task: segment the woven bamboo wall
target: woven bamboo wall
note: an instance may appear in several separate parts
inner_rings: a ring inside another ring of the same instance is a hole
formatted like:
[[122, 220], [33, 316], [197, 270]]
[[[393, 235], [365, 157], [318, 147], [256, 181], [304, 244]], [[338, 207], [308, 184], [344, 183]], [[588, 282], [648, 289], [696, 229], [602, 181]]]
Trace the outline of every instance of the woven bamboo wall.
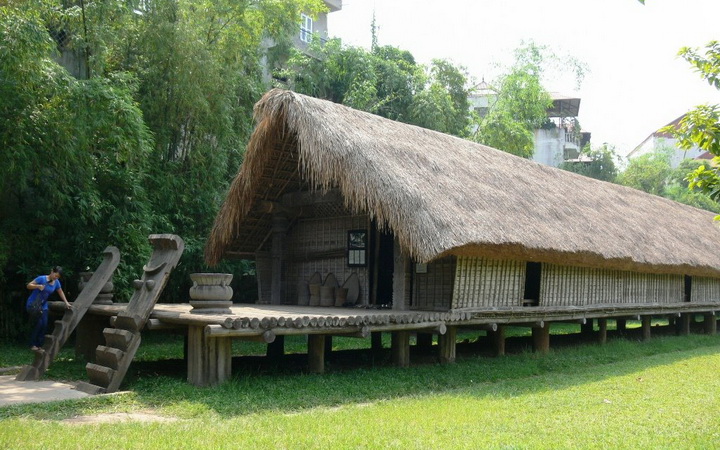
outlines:
[[684, 279], [682, 275], [650, 274], [611, 270], [543, 264], [540, 295], [540, 306], [577, 306], [618, 303], [622, 304], [645, 303], [673, 303], [682, 301], [684, 292]]
[[[427, 263], [427, 273], [413, 273], [412, 294], [411, 308], [423, 310], [447, 310], [451, 307], [453, 292], [453, 285], [455, 278], [456, 257], [451, 256]], [[414, 266], [410, 269], [414, 271]]]
[[[369, 229], [369, 218], [365, 216], [322, 217], [307, 219], [302, 219], [293, 225], [287, 237], [287, 255], [283, 279], [284, 304], [297, 304], [298, 296], [298, 285], [301, 280], [307, 280], [316, 272], [320, 273], [324, 281], [328, 273], [333, 273], [337, 279], [338, 283], [342, 285], [351, 273], [357, 273], [360, 284], [360, 292], [358, 303], [367, 304], [368, 300], [369, 273], [367, 267], [348, 267], [346, 258], [347, 242], [347, 231], [355, 229]], [[327, 215], [344, 213], [339, 204], [334, 210], [331, 206], [325, 206], [323, 213]], [[365, 256], [370, 257], [370, 248]]]
[[458, 257], [457, 261], [452, 299], [452, 309], [483, 307], [518, 306], [522, 304], [525, 279], [526, 263], [522, 261], [500, 260], [472, 257]]
[[692, 277], [691, 292], [691, 301], [696, 302], [720, 302], [720, 279], [716, 278], [700, 277]]
[[256, 255], [256, 259], [255, 263], [256, 267], [256, 276], [258, 284], [258, 303], [263, 304], [270, 304], [271, 302], [272, 265], [272, 261], [269, 252], [258, 252]]

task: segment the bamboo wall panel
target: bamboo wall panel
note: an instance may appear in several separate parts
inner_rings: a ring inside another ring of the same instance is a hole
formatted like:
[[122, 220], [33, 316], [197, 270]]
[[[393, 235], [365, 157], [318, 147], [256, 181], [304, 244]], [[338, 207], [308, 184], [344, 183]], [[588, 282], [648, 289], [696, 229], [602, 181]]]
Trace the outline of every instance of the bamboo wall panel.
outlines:
[[[451, 307], [453, 292], [453, 285], [455, 278], [456, 257], [452, 256], [433, 261], [427, 264], [427, 273], [413, 273], [412, 298], [411, 306], [413, 309], [428, 310], [447, 310]], [[410, 269], [414, 271], [415, 267], [414, 264]]]
[[521, 305], [524, 289], [526, 266], [524, 261], [501, 260], [473, 257], [458, 257], [457, 261], [452, 299], [452, 309], [484, 307], [515, 306]]
[[716, 278], [700, 277], [692, 277], [691, 286], [691, 302], [720, 302], [720, 279]]
[[624, 271], [543, 264], [540, 294], [540, 306], [581, 306], [601, 304], [669, 303], [682, 302], [684, 289], [684, 280], [682, 275], [655, 274], [636, 273]]
[[[297, 304], [298, 296], [298, 286], [301, 280], [307, 280], [317, 271], [324, 281], [328, 273], [333, 273], [337, 279], [339, 285], [342, 285], [351, 273], [357, 273], [360, 285], [360, 292], [358, 303], [367, 304], [369, 291], [369, 276], [368, 267], [348, 267], [346, 254], [347, 248], [347, 231], [355, 229], [367, 229], [369, 234], [369, 220], [367, 216], [357, 216], [327, 217], [302, 219], [293, 224], [287, 236], [287, 249], [283, 280], [284, 304]], [[368, 247], [366, 258], [370, 257], [371, 252]]]
[[258, 303], [263, 304], [271, 304], [272, 265], [272, 260], [269, 252], [258, 252], [256, 255], [256, 259], [255, 263], [256, 267], [256, 276], [258, 284]]

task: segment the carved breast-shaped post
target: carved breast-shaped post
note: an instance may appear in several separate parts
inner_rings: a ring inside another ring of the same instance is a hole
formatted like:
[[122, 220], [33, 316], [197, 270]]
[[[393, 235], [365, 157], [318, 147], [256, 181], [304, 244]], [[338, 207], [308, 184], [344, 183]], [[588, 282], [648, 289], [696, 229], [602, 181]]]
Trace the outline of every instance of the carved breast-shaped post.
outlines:
[[190, 303], [193, 308], [190, 312], [197, 314], [230, 314], [231, 312], [233, 290], [230, 285], [233, 275], [220, 273], [196, 273], [189, 275], [194, 285], [189, 289]]

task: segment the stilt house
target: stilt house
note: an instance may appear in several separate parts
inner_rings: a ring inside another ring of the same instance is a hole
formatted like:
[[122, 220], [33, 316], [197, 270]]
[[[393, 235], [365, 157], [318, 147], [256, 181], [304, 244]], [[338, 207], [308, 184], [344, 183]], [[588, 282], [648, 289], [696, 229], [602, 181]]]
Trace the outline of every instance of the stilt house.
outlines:
[[329, 300], [331, 304], [391, 305], [395, 309], [482, 311], [549, 306], [574, 308], [607, 305], [618, 308], [640, 305], [666, 305], [684, 302], [720, 302], [720, 230], [713, 222], [713, 214], [643, 192], [549, 167], [479, 144], [277, 88], [267, 93], [255, 107], [257, 126], [247, 148], [245, 159], [218, 215], [206, 248], [206, 261], [212, 265], [227, 257], [255, 259], [261, 304], [327, 304], [331, 292], [323, 289], [318, 300], [318, 287], [356, 286], [352, 295]]

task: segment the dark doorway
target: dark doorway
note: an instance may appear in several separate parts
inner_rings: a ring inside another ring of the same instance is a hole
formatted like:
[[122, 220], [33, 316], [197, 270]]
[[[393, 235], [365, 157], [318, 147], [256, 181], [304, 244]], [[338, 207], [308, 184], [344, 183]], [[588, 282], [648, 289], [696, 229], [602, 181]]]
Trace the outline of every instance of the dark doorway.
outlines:
[[684, 301], [686, 302], [690, 302], [691, 300], [692, 288], [692, 277], [690, 276], [685, 275], [684, 278]]
[[535, 262], [526, 262], [526, 274], [523, 301], [523, 306], [538, 306], [540, 298], [541, 272], [542, 267], [541, 263]]
[[371, 247], [374, 249], [371, 261], [372, 284], [371, 289], [372, 294], [371, 299], [372, 303], [376, 305], [388, 305], [392, 303], [393, 283], [394, 261], [394, 235], [390, 232], [377, 231], [377, 227], [372, 226]]

